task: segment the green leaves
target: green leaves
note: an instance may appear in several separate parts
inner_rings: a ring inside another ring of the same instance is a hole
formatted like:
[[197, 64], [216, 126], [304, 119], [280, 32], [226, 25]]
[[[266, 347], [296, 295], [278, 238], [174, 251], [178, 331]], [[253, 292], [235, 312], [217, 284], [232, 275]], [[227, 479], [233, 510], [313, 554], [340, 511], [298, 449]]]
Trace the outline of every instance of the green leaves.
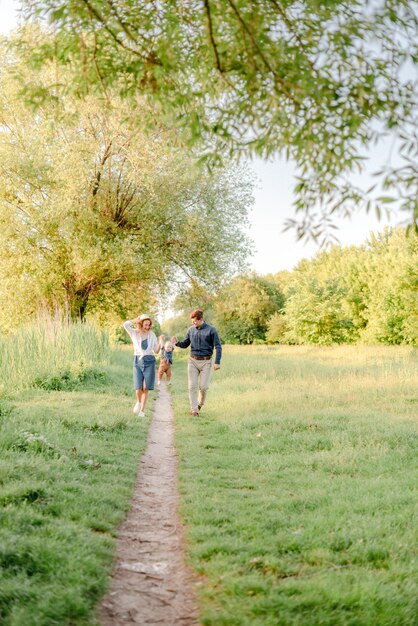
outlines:
[[[49, 64], [37, 71], [26, 66], [27, 50], [33, 38], [29, 30], [26, 38], [20, 37], [21, 58], [14, 52], [0, 75], [0, 115], [4, 125], [0, 129], [0, 250], [0, 299], [7, 300], [13, 284], [16, 311], [4, 306], [0, 324], [18, 323], [22, 317], [35, 314], [40, 307], [65, 310], [71, 317], [84, 319], [86, 315], [124, 315], [140, 302], [152, 305], [157, 293], [178, 282], [197, 280], [212, 286], [242, 268], [249, 246], [243, 230], [252, 201], [252, 181], [242, 169], [217, 170], [213, 176], [197, 164], [197, 158], [184, 147], [177, 132], [156, 120], [156, 110], [143, 98], [136, 98], [134, 109], [131, 101], [108, 95], [107, 102], [94, 94], [82, 99], [57, 91], [53, 98], [48, 97], [57, 67]], [[21, 101], [21, 87], [29, 78], [35, 87], [31, 92], [33, 99], [38, 92], [46, 96], [36, 99], [36, 110]], [[60, 78], [63, 83], [69, 82], [71, 76], [61, 67]]]
[[[387, 229], [358, 247], [333, 247], [327, 251], [320, 252], [311, 260], [304, 260], [291, 272], [284, 272], [263, 277], [251, 274], [236, 276], [215, 294], [204, 293], [196, 289], [176, 301], [176, 310], [188, 311], [198, 301], [210, 315], [224, 343], [279, 343], [328, 345], [342, 343], [418, 344], [418, 236], [412, 232], [399, 228], [391, 231]], [[172, 321], [173, 327], [187, 326], [187, 320], [181, 317]]]
[[252, 274], [236, 277], [221, 289], [215, 298], [214, 315], [217, 328], [224, 341], [228, 343], [252, 343], [258, 340], [264, 340], [269, 318], [277, 311], [284, 307], [284, 296], [278, 285], [272, 280]]
[[[268, 0], [208, 0], [204, 2], [168, 0], [156, 5], [143, 0], [116, 0], [110, 3], [93, 0], [68, 4], [62, 0], [26, 0], [29, 16], [48, 18], [55, 28], [55, 56], [72, 67], [75, 79], [66, 86], [79, 94], [97, 90], [104, 94], [113, 86], [121, 95], [135, 98], [141, 93], [158, 105], [165, 120], [181, 129], [184, 139], [201, 150], [212, 165], [220, 161], [219, 154], [239, 156], [285, 154], [309, 177], [328, 179], [328, 193], [321, 200], [326, 208], [335, 204], [341, 175], [351, 173], [359, 164], [356, 158], [363, 147], [370, 145], [376, 124], [400, 134], [414, 121], [417, 99], [416, 89], [406, 68], [416, 62], [416, 0], [399, 3], [330, 2], [304, 2], [285, 4]], [[313, 210], [309, 199], [298, 192], [297, 201], [309, 215]], [[351, 213], [350, 201], [344, 202], [344, 212]], [[412, 199], [414, 191], [409, 186], [408, 197]], [[410, 204], [404, 203], [403, 208], [411, 212]]]

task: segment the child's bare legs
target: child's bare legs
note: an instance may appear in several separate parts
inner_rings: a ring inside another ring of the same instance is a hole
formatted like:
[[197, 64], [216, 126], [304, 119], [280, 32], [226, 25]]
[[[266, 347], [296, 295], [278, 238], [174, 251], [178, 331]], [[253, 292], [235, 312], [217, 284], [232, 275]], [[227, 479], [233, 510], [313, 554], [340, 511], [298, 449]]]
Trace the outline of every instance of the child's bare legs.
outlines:
[[168, 383], [170, 382], [171, 376], [171, 364], [161, 363], [157, 372], [157, 384], [160, 385], [160, 383], [163, 377], [164, 373], [166, 374], [167, 382]]

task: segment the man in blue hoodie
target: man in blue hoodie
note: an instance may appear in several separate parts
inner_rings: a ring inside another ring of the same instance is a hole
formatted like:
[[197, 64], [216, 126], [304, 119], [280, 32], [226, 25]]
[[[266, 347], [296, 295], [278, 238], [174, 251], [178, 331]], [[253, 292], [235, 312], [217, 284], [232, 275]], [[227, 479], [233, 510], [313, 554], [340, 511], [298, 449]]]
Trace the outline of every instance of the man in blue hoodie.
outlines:
[[204, 312], [200, 309], [196, 309], [191, 312], [190, 316], [193, 325], [188, 330], [184, 341], [178, 341], [177, 337], [172, 337], [171, 341], [175, 345], [181, 348], [186, 348], [190, 345], [191, 351], [188, 363], [188, 382], [189, 396], [192, 416], [197, 416], [204, 403], [209, 385], [211, 374], [213, 350], [216, 350], [215, 362], [213, 366], [213, 370], [219, 370], [222, 352], [222, 348], [218, 334], [216, 329], [204, 321]]

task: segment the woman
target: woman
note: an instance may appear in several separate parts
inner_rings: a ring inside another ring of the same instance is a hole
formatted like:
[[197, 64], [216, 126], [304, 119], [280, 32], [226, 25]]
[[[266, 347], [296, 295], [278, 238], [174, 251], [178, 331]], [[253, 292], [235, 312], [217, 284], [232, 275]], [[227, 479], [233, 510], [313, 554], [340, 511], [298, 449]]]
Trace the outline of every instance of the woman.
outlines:
[[[148, 396], [148, 391], [154, 389], [155, 375], [155, 355], [160, 351], [160, 345], [155, 334], [151, 329], [152, 325], [152, 320], [147, 314], [143, 314], [133, 320], [129, 320], [124, 322], [123, 326], [130, 336], [134, 346], [133, 378], [136, 395], [136, 403], [133, 409], [134, 413], [143, 418]], [[131, 327], [134, 323], [136, 328]]]

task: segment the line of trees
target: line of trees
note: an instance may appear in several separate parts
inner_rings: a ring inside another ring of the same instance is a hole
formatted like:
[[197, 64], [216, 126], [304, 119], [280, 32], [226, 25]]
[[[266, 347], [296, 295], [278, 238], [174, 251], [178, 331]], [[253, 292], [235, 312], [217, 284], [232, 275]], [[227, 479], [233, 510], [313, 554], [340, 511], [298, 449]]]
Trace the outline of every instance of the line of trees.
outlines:
[[181, 333], [188, 324], [186, 312], [191, 305], [201, 302], [209, 319], [215, 323], [223, 340], [227, 343], [255, 343], [259, 342], [300, 344], [371, 343], [418, 345], [418, 235], [401, 227], [372, 236], [365, 245], [346, 247], [334, 246], [328, 251], [319, 252], [313, 259], [301, 261], [291, 273], [286, 271], [261, 277], [255, 274], [238, 275], [214, 295], [190, 291], [178, 297], [175, 306], [182, 314], [165, 323], [168, 329]]

